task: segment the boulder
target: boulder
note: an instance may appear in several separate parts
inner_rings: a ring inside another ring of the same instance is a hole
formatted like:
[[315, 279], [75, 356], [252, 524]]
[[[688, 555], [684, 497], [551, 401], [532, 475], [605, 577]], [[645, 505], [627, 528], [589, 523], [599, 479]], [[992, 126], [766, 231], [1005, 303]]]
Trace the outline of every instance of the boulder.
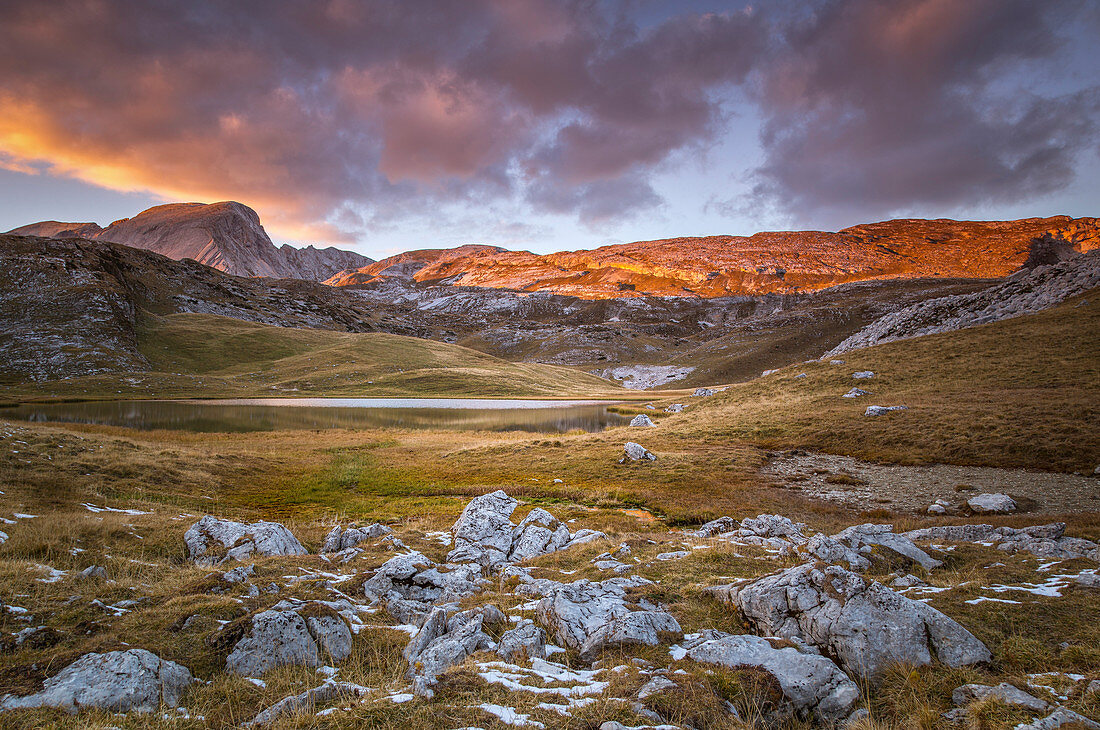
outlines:
[[1059, 707], [1045, 717], [1029, 723], [1017, 725], [1015, 730], [1055, 730], [1064, 726], [1071, 726], [1077, 730], [1100, 730], [1100, 724], [1084, 716], [1063, 707]]
[[872, 371], [858, 371], [853, 373], [852, 377], [855, 379], [866, 379], [873, 378], [876, 374]]
[[940, 504], [934, 503], [927, 508], [926, 513], [934, 515], [941, 515], [946, 513], [946, 507]]
[[191, 559], [197, 563], [212, 565], [246, 558], [255, 554], [265, 556], [303, 555], [308, 552], [286, 527], [278, 523], [264, 521], [247, 524], [205, 516], [186, 531], [184, 538]]
[[713, 389], [705, 388], [701, 387], [696, 389], [691, 395], [691, 397], [706, 397], [714, 395], [717, 391]]
[[656, 456], [650, 452], [644, 447], [634, 442], [626, 442], [624, 445], [624, 455], [619, 461], [620, 464], [629, 462], [642, 461], [656, 461]]
[[748, 584], [717, 587], [710, 592], [735, 606], [758, 634], [808, 642], [835, 658], [846, 671], [854, 675], [877, 679], [893, 663], [927, 665], [935, 658], [952, 667], [988, 662], [991, 657], [989, 650], [964, 627], [927, 604], [907, 598], [878, 583], [835, 565], [821, 568], [813, 564], [805, 564], [781, 571]]
[[902, 534], [912, 540], [932, 540], [942, 542], [994, 543], [998, 550], [1013, 553], [1024, 551], [1044, 559], [1061, 559], [1086, 558], [1100, 563], [1100, 545], [1090, 540], [1064, 536], [1065, 523], [1051, 523], [1021, 528], [997, 527], [986, 524], [953, 525], [937, 526], [910, 531]]
[[826, 724], [835, 723], [849, 716], [860, 697], [859, 687], [827, 657], [791, 646], [777, 648], [765, 638], [748, 635], [731, 635], [713, 631], [705, 631], [696, 638], [682, 644], [693, 661], [715, 664], [731, 668], [750, 668], [763, 670], [776, 679], [784, 695], [802, 717]]
[[1050, 705], [1045, 701], [1035, 697], [1007, 683], [1002, 683], [996, 686], [992, 686], [977, 684], [966, 684], [955, 689], [952, 694], [952, 701], [957, 706], [965, 706], [975, 701], [993, 698], [1006, 705], [1022, 707], [1037, 712], [1045, 711]]
[[510, 551], [506, 559], [511, 563], [550, 553], [563, 549], [570, 541], [570, 534], [566, 525], [544, 509], [534, 508], [512, 532]]
[[374, 603], [383, 603], [390, 614], [404, 623], [420, 624], [435, 604], [455, 602], [480, 591], [486, 582], [481, 575], [481, 567], [477, 564], [450, 564], [438, 565], [417, 551], [397, 555], [384, 563], [363, 585], [363, 594]]
[[296, 695], [287, 696], [259, 713], [243, 727], [258, 727], [270, 724], [282, 716], [293, 713], [311, 711], [317, 704], [343, 698], [362, 696], [368, 689], [356, 684], [345, 682], [327, 681], [323, 684]]
[[653, 422], [648, 415], [643, 414], [639, 414], [631, 420], [629, 425], [632, 427], [656, 427], [657, 424]]
[[87, 579], [100, 578], [106, 578], [107, 574], [104, 566], [92, 565], [80, 571], [80, 576]]
[[702, 538], [708, 538], [735, 530], [739, 527], [739, 522], [731, 517], [724, 516], [706, 523], [693, 532], [694, 536]]
[[236, 643], [226, 662], [227, 671], [246, 676], [258, 676], [278, 666], [287, 665], [319, 666], [323, 651], [335, 661], [341, 661], [350, 655], [352, 638], [347, 624], [332, 611], [309, 611], [305, 617], [295, 610], [267, 610], [253, 616], [247, 634]]
[[570, 541], [565, 545], [565, 549], [602, 539], [606, 539], [607, 535], [601, 531], [583, 528], [572, 535]]
[[665, 677], [657, 676], [650, 680], [638, 690], [637, 696], [639, 700], [643, 700], [662, 691], [678, 689], [678, 685], [674, 682]]
[[452, 528], [454, 547], [448, 555], [448, 562], [474, 562], [484, 566], [495, 566], [505, 562], [511, 550], [513, 526], [509, 518], [518, 505], [518, 501], [508, 496], [502, 489], [474, 498], [469, 502]]
[[863, 389], [857, 387], [853, 387], [845, 394], [840, 397], [847, 398], [853, 398], [871, 395], [872, 393]]
[[866, 416], [880, 416], [888, 414], [895, 411], [906, 410], [909, 408], [903, 405], [893, 406], [885, 406], [871, 405], [873, 406], [868, 406], [864, 414]]
[[831, 537], [835, 540], [848, 546], [857, 551], [861, 551], [866, 548], [885, 550], [916, 563], [926, 570], [931, 570], [942, 566], [942, 561], [935, 559], [918, 547], [909, 539], [893, 532], [893, 526], [888, 524], [862, 524], [850, 527]]
[[[677, 403], [668, 406], [665, 410], [665, 412], [672, 413], [677, 413], [681, 412], [685, 409], [685, 405]], [[1100, 474], [1100, 467], [1097, 468], [1097, 473]]]
[[529, 619], [523, 619], [517, 626], [505, 632], [501, 636], [496, 648], [497, 654], [505, 661], [513, 663], [523, 659], [546, 658], [546, 634], [544, 630]]
[[482, 631], [484, 618], [482, 614], [478, 614], [464, 624], [452, 630], [447, 630], [445, 609], [438, 608], [433, 611], [418, 634], [412, 637], [403, 653], [409, 665], [406, 675], [413, 683], [414, 693], [431, 698], [434, 693], [431, 688], [439, 674], [449, 667], [461, 663], [468, 656], [480, 650], [489, 649], [494, 645], [490, 637]]
[[681, 630], [674, 617], [661, 608], [645, 601], [637, 602], [628, 601], [626, 593], [627, 588], [650, 584], [647, 580], [640, 578], [613, 578], [600, 582], [593, 582], [586, 579], [566, 584], [549, 581], [537, 587], [544, 596], [539, 602], [536, 610], [540, 621], [558, 644], [580, 650], [583, 658], [592, 659], [604, 646], [627, 644], [657, 645], [664, 635], [679, 635]]
[[373, 539], [380, 538], [391, 533], [392, 529], [385, 525], [375, 523], [364, 527], [350, 527], [346, 529], [342, 528], [338, 525], [327, 534], [323, 542], [321, 550], [322, 553], [333, 553], [352, 548], [363, 542]]
[[142, 649], [86, 654], [46, 681], [41, 692], [21, 697], [7, 695], [0, 699], [0, 710], [45, 707], [55, 707], [73, 713], [85, 708], [96, 708], [115, 713], [156, 711], [163, 705], [170, 707], [178, 706], [180, 697], [194, 680], [188, 669], [179, 664], [165, 660], [150, 652]]
[[1016, 512], [1017, 505], [1013, 499], [1007, 495], [1002, 493], [983, 493], [969, 499], [967, 504], [971, 511], [977, 513], [995, 513], [995, 514]]

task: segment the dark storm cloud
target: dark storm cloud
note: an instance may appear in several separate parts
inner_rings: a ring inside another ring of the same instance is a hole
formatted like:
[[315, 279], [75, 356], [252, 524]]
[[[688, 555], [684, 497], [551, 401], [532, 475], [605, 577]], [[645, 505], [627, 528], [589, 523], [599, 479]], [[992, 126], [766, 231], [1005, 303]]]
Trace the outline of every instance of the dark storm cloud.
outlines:
[[757, 172], [756, 196], [805, 221], [856, 214], [872, 217], [912, 208], [948, 210], [970, 203], [1013, 201], [1058, 190], [1071, 182], [1078, 157], [1096, 138], [1100, 104], [1100, 87], [1042, 95], [1043, 77], [1035, 70], [1036, 62], [1052, 58], [1064, 46], [1063, 29], [1085, 16], [1080, 3], [1019, 0], [845, 0], [819, 3], [778, 33], [774, 63], [762, 69], [755, 93], [766, 121], [761, 135], [766, 159]]
[[486, 205], [498, 201], [524, 201], [538, 212], [568, 214], [594, 225], [662, 205], [652, 177], [676, 153], [703, 148], [723, 135], [732, 91], [749, 96], [764, 124], [755, 197], [772, 205], [808, 213], [847, 208], [870, 212], [909, 206], [1019, 197], [1057, 189], [1073, 177], [1074, 157], [1096, 131], [1097, 91], [1069, 90], [1041, 95], [1020, 71], [1053, 59], [1062, 42], [1054, 29], [1084, 12], [1069, 2], [1035, 3], [1016, 0], [832, 0], [811, 5], [779, 2], [709, 14], [677, 13], [674, 5], [543, 0], [337, 0], [303, 3], [286, 0], [243, 0], [227, 3], [132, 0], [9, 0], [0, 7], [0, 163], [12, 168], [46, 162], [52, 171], [120, 189], [144, 189], [174, 199], [239, 199], [257, 206], [283, 235], [339, 240], [367, 227], [438, 215], [440, 204]]

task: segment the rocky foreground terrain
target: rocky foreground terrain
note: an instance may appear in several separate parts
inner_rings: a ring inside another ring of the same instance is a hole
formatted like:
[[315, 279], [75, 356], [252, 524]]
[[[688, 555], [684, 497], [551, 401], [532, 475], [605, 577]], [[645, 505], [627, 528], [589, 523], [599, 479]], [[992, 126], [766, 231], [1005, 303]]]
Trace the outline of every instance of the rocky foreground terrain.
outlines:
[[133, 217], [116, 221], [104, 229], [93, 223], [67, 223], [52, 221], [31, 224], [12, 230], [11, 234], [60, 238], [79, 238], [117, 243], [156, 252], [176, 260], [190, 259], [236, 276], [287, 278], [324, 281], [343, 269], [371, 264], [372, 260], [355, 252], [332, 248], [275, 246], [267, 235], [256, 212], [243, 204], [231, 201], [210, 204], [183, 203], [155, 206]]
[[[439, 720], [433, 727], [597, 727], [601, 728], [804, 727], [873, 728], [873, 697], [901, 674], [932, 668], [957, 682], [950, 693], [953, 708], [940, 714], [934, 727], [989, 727], [990, 711], [1020, 720], [1017, 730], [1100, 727], [1081, 712], [1099, 709], [1100, 678], [1054, 672], [1029, 674], [1015, 684], [994, 679], [1002, 662], [975, 632], [928, 602], [961, 582], [953, 551], [982, 551], [983, 560], [1035, 568], [1034, 582], [1008, 585], [973, 575], [980, 587], [970, 603], [1019, 604], [1024, 595], [1100, 594], [1100, 544], [1066, 535], [1064, 523], [1000, 528], [979, 521], [898, 532], [890, 524], [858, 523], [829, 536], [777, 514], [716, 519], [694, 529], [634, 532], [614, 538], [534, 506], [513, 522], [520, 503], [501, 490], [471, 499], [449, 530], [418, 533], [403, 524], [334, 525], [314, 551], [277, 522], [242, 523], [208, 516], [171, 529], [200, 580], [185, 590], [230, 600], [175, 617], [171, 629], [214, 658], [198, 669], [159, 655], [154, 633], [112, 650], [85, 653], [51, 666], [48, 677], [0, 697], [0, 720], [49, 721], [42, 707], [73, 713], [152, 714], [178, 726], [205, 722], [203, 693], [230, 682], [262, 691], [293, 667], [300, 687], [234, 723], [241, 727], [359, 726], [382, 713], [425, 707]], [[11, 601], [2, 605], [5, 624], [15, 624], [5, 651], [54, 645], [69, 631], [50, 616]], [[71, 590], [93, 592], [124, 578], [117, 567], [90, 564], [76, 575], [38, 564], [39, 582], [71, 584]], [[678, 565], [689, 571], [704, 614], [679, 614], [663, 601]], [[154, 610], [139, 588], [129, 599], [97, 605], [109, 617]], [[382, 633], [398, 651], [375, 655], [368, 673], [381, 684], [364, 684], [361, 649]], [[738, 575], [698, 574], [697, 555]], [[110, 508], [111, 512], [138, 518], [150, 512]], [[18, 513], [16, 531], [38, 517]], [[88, 602], [77, 593], [66, 605]], [[108, 509], [86, 503], [92, 513]]]

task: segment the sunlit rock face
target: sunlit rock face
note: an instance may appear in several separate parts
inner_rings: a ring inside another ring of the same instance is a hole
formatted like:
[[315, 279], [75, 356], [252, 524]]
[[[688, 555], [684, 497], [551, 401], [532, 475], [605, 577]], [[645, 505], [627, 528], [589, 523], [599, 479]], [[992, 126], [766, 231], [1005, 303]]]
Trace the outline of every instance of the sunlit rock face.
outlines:
[[311, 246], [299, 249], [288, 246], [276, 247], [269, 238], [254, 210], [240, 203], [230, 201], [210, 204], [184, 203], [155, 206], [131, 218], [116, 221], [104, 229], [93, 223], [66, 223], [51, 221], [28, 225], [14, 230], [15, 234], [65, 238], [76, 237], [113, 242], [157, 252], [176, 260], [190, 259], [237, 276], [259, 276], [323, 281], [346, 269], [360, 267], [373, 263], [371, 259], [350, 251], [333, 248], [317, 249]]
[[407, 252], [353, 272], [343, 272], [327, 282], [335, 286], [360, 286], [391, 278], [425, 283], [550, 292], [588, 298], [655, 296], [715, 297], [811, 291], [853, 281], [925, 277], [992, 278], [1006, 276], [1034, 258], [1036, 239], [1044, 240], [1042, 256], [1050, 257], [1052, 251], [1081, 252], [1100, 247], [1100, 231], [1096, 219], [1059, 217], [1000, 222], [973, 222], [946, 220], [896, 220], [857, 226], [837, 232], [766, 232], [747, 237], [719, 236], [657, 240], [607, 246], [595, 249], [540, 255], [481, 246]]

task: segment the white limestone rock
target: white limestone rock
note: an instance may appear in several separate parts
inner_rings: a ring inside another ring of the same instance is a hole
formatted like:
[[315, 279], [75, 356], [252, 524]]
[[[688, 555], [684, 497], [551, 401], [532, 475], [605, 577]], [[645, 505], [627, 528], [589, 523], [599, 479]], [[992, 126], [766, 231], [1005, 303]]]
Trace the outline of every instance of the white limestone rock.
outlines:
[[[672, 404], [665, 408], [665, 412], [670, 413], [678, 413], [683, 411], [687, 407], [683, 404], [676, 403]], [[1099, 466], [1096, 473], [1100, 473], [1100, 468]]]
[[623, 463], [641, 461], [655, 461], [657, 457], [640, 444], [633, 442], [626, 442], [624, 445], [624, 454], [619, 463]]
[[290, 714], [311, 711], [317, 704], [350, 697], [361, 697], [368, 689], [354, 683], [327, 681], [321, 685], [305, 691], [299, 694], [287, 696], [259, 713], [243, 727], [260, 727], [271, 724], [280, 717]]
[[840, 397], [847, 398], [855, 398], [869, 395], [873, 394], [869, 391], [865, 390], [858, 387], [852, 387], [848, 392]]
[[534, 508], [512, 532], [510, 551], [507, 558], [508, 562], [516, 562], [561, 550], [569, 543], [571, 537], [567, 526], [544, 509]]
[[546, 634], [544, 630], [529, 619], [523, 619], [513, 628], [502, 634], [496, 648], [496, 652], [504, 661], [512, 663], [525, 659], [546, 658]]
[[802, 717], [827, 724], [839, 722], [849, 716], [860, 697], [859, 687], [829, 659], [819, 654], [801, 651], [794, 647], [775, 648], [767, 639], [749, 635], [731, 635], [713, 631], [704, 631], [695, 639], [682, 644], [691, 660], [735, 668], [756, 668], [771, 674], [778, 682], [784, 695]]
[[1001, 514], [1015, 512], [1018, 506], [1013, 499], [1007, 495], [1002, 493], [983, 493], [969, 499], [967, 504], [971, 511], [979, 514], [986, 513]]
[[642, 414], [638, 414], [631, 420], [629, 425], [632, 427], [656, 427], [656, 425], [648, 415]]
[[952, 701], [957, 706], [964, 706], [976, 701], [991, 697], [1006, 705], [1022, 707], [1037, 712], [1044, 711], [1050, 706], [1048, 702], [1035, 697], [1008, 683], [1002, 683], [995, 686], [976, 684], [966, 684], [955, 689], [952, 694]]
[[179, 664], [165, 660], [150, 652], [142, 649], [86, 654], [44, 682], [43, 691], [23, 697], [7, 695], [0, 699], [0, 711], [26, 708], [55, 707], [73, 713], [86, 708], [96, 708], [117, 713], [133, 711], [145, 713], [157, 711], [161, 706], [176, 707], [182, 694], [194, 680], [188, 669]]
[[868, 406], [864, 414], [866, 416], [879, 416], [886, 415], [892, 412], [906, 410], [909, 408], [903, 405], [893, 406], [885, 406], [871, 405], [873, 406]]
[[304, 555], [308, 552], [286, 527], [278, 523], [264, 521], [247, 524], [205, 516], [186, 531], [184, 538], [191, 559], [197, 563], [210, 565], [221, 564], [235, 559], [240, 560], [254, 555], [267, 556]]
[[352, 636], [347, 624], [333, 612], [316, 613], [311, 611], [304, 617], [294, 610], [267, 610], [253, 616], [248, 634], [238, 641], [227, 659], [226, 666], [228, 671], [244, 676], [259, 676], [278, 666], [287, 665], [318, 666], [324, 653], [339, 663], [350, 655]]
[[364, 527], [350, 527], [345, 529], [337, 525], [326, 535], [321, 548], [321, 553], [334, 553], [349, 549], [369, 540], [380, 538], [392, 533], [392, 528], [379, 523], [375, 523]]
[[512, 546], [512, 531], [514, 526], [509, 519], [519, 503], [501, 489], [475, 498], [468, 503], [452, 528], [454, 548], [448, 555], [448, 562], [474, 562], [484, 566], [495, 566], [506, 562]]
[[735, 530], [739, 527], [739, 522], [731, 517], [727, 516], [723, 516], [706, 523], [693, 532], [694, 536], [702, 538], [708, 538]]
[[1055, 730], [1064, 726], [1070, 725], [1078, 730], [1100, 730], [1100, 724], [1080, 714], [1063, 707], [1059, 707], [1045, 717], [1029, 723], [1017, 725], [1015, 730]]
[[1024, 551], [1043, 559], [1061, 559], [1086, 558], [1100, 563], [1100, 544], [1086, 539], [1064, 536], [1065, 523], [1052, 523], [1021, 528], [997, 527], [986, 524], [952, 525], [928, 527], [903, 533], [908, 539], [945, 542], [993, 543], [997, 549], [1010, 553]]
[[869, 379], [874, 377], [875, 373], [872, 371], [858, 371], [853, 373], [852, 378], [855, 379]]
[[952, 667], [988, 662], [992, 658], [989, 650], [964, 627], [927, 604], [907, 598], [878, 583], [835, 565], [820, 569], [812, 564], [804, 564], [775, 573], [748, 584], [717, 587], [710, 592], [735, 606], [758, 634], [806, 641], [834, 657], [848, 673], [874, 679], [881, 676], [888, 666], [897, 662], [919, 665], [929, 664], [935, 658]]

